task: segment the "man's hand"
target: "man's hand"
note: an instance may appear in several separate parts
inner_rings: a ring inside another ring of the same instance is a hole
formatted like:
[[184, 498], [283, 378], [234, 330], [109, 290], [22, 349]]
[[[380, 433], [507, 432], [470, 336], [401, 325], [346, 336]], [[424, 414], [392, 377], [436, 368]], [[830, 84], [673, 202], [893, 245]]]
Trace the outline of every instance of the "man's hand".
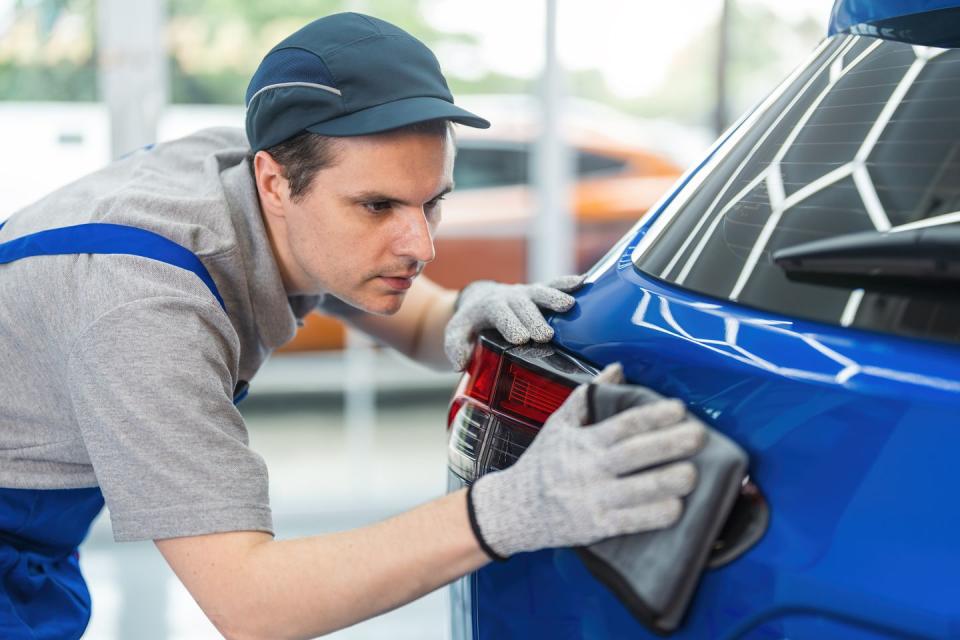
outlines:
[[[583, 385], [549, 418], [529, 448], [512, 467], [480, 477], [467, 494], [473, 528], [484, 549], [494, 557], [504, 558], [519, 552], [558, 547], [586, 545], [609, 537], [668, 527], [678, 520], [682, 512], [682, 497], [692, 492], [696, 482], [695, 465], [685, 459], [696, 453], [705, 443], [706, 431], [699, 421], [688, 419], [683, 404], [676, 400], [664, 400], [624, 411], [585, 429], [589, 385]], [[614, 364], [599, 375], [595, 382], [615, 383], [622, 381], [622, 369]]]
[[495, 328], [512, 344], [523, 344], [532, 339], [538, 342], [549, 342], [555, 333], [547, 323], [539, 307], [558, 312], [568, 311], [575, 303], [574, 297], [567, 295], [582, 286], [584, 279], [582, 275], [561, 277], [547, 284], [510, 285], [487, 281], [477, 281], [462, 289], [455, 311], [445, 330], [444, 350], [457, 371], [464, 369], [468, 363], [473, 342], [480, 331], [487, 328]]

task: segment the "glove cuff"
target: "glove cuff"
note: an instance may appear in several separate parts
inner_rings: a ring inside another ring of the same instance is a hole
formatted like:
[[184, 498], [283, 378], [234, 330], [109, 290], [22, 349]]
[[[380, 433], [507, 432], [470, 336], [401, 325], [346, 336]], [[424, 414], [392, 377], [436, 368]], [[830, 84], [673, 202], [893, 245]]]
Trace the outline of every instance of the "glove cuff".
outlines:
[[493, 550], [486, 541], [482, 533], [477, 518], [473, 498], [475, 483], [470, 485], [467, 491], [467, 500], [468, 518], [472, 531], [476, 538], [481, 549], [493, 560], [500, 562], [506, 561], [508, 558], [500, 555]]

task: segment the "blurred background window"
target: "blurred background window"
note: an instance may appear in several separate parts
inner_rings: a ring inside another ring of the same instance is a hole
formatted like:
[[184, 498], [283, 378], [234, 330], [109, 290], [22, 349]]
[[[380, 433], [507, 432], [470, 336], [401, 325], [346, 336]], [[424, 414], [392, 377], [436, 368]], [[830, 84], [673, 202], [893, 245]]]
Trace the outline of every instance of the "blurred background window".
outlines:
[[576, 175], [583, 176], [610, 175], [624, 170], [628, 165], [627, 161], [623, 159], [585, 151], [579, 151], [576, 155]]
[[456, 189], [470, 189], [514, 185], [527, 183], [529, 159], [529, 147], [518, 145], [512, 147], [474, 146], [462, 144], [458, 148], [454, 174]]

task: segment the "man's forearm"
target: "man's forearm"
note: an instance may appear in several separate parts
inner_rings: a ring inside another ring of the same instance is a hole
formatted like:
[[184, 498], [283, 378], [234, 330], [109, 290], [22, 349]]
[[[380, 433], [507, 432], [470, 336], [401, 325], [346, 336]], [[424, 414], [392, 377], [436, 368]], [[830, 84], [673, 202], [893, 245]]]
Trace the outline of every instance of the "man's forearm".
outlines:
[[446, 326], [453, 314], [458, 291], [446, 289], [440, 289], [434, 296], [424, 312], [419, 326], [417, 338], [412, 356], [417, 361], [438, 370], [450, 370], [451, 364], [444, 350], [444, 336]]
[[458, 291], [447, 289], [422, 276], [414, 281], [399, 312], [391, 316], [383, 316], [361, 312], [349, 313], [343, 316], [351, 325], [376, 339], [425, 365], [438, 370], [450, 370], [451, 365], [444, 352], [444, 330], [453, 313]]
[[248, 532], [229, 533], [156, 541], [160, 550], [208, 616], [227, 638], [308, 638], [321, 635], [403, 605], [489, 562], [472, 532], [467, 513], [465, 489], [379, 523], [352, 531], [283, 541], [273, 541], [267, 534]]

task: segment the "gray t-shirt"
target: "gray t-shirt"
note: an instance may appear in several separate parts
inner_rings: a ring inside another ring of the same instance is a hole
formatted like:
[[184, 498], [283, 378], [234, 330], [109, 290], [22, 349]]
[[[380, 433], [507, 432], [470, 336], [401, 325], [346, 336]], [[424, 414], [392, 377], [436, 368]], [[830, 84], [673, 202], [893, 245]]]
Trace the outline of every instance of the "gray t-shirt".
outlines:
[[246, 427], [231, 398], [239, 382], [250, 380], [271, 351], [293, 338], [298, 320], [319, 302], [315, 297], [287, 297], [265, 230], [248, 159], [249, 147], [241, 129], [212, 129], [137, 152], [60, 189], [14, 214], [0, 231], [0, 243], [43, 229], [93, 222], [130, 225], [155, 232], [193, 251], [211, 274], [226, 305], [226, 314], [196, 274], [163, 263], [130, 255], [74, 255], [31, 257], [0, 268], [0, 487], [50, 489], [100, 486], [105, 497], [116, 540], [142, 540], [240, 530], [272, 531], [264, 460], [249, 448]]

